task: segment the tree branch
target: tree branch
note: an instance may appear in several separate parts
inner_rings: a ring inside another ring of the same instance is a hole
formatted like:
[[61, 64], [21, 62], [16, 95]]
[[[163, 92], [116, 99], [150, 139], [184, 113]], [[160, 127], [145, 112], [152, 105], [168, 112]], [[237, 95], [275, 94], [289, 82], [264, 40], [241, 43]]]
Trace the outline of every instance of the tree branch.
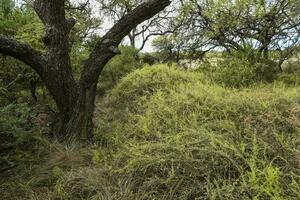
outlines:
[[99, 76], [102, 70], [108, 61], [114, 56], [118, 53], [117, 47], [124, 37], [128, 35], [133, 28], [144, 21], [151, 18], [170, 4], [172, 2], [169, 0], [149, 0], [144, 3], [138, 6], [126, 15], [119, 20], [104, 36], [101, 41], [97, 43], [95, 48], [86, 62], [81, 78], [81, 86], [85, 88], [90, 87], [93, 83], [97, 82]]
[[32, 68], [40, 75], [45, 71], [44, 67], [46, 62], [42, 53], [30, 47], [29, 45], [21, 43], [13, 39], [7, 38], [7, 37], [0, 34], [0, 53], [13, 57], [23, 62], [28, 65]]

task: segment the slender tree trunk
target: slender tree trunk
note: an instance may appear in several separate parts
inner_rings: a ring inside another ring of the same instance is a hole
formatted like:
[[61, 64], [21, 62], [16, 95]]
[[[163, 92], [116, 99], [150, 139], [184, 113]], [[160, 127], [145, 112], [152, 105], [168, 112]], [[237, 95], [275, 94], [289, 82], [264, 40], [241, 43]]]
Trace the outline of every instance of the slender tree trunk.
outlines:
[[130, 46], [134, 48], [136, 48], [136, 46], [135, 39], [136, 41], [135, 33], [135, 29], [133, 29], [129, 35], [128, 33], [128, 37], [130, 42]]

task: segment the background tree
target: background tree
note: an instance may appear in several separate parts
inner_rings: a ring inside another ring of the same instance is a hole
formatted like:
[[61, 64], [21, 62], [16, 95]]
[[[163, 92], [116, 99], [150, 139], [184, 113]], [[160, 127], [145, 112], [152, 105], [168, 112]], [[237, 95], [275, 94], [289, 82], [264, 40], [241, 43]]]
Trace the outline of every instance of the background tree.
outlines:
[[180, 38], [174, 34], [170, 35], [168, 35], [160, 36], [154, 39], [152, 43], [152, 46], [158, 51], [160, 55], [160, 59], [164, 62], [171, 61], [176, 62], [178, 63], [181, 58], [181, 54], [183, 50], [182, 47], [183, 47], [183, 43], [184, 42], [180, 41]]
[[277, 51], [281, 53], [273, 54], [277, 57], [272, 60], [279, 60], [279, 66], [286, 57], [292, 53], [283, 53], [288, 49], [294, 49], [290, 47], [299, 45], [299, 35], [300, 19], [300, 14], [297, 9], [299, 6], [299, 1], [295, 0], [265, 0], [259, 1], [239, 0], [235, 1], [213, 0], [186, 0], [181, 4], [179, 16], [186, 20], [183, 27], [182, 36], [188, 44], [193, 44], [186, 46], [194, 47], [191, 49], [198, 49], [198, 51], [205, 51], [217, 47], [221, 47], [229, 52], [235, 50], [247, 53], [249, 48], [253, 49], [257, 58], [269, 59], [270, 51]]
[[[140, 24], [135, 27], [128, 33], [127, 37], [129, 40], [131, 47], [136, 48], [140, 51], [144, 48], [146, 44], [151, 37], [162, 35], [173, 32], [178, 28], [173, 26], [172, 25], [172, 14], [175, 10], [175, 6], [173, 5], [164, 10], [154, 17]], [[109, 18], [113, 21], [117, 21], [123, 17], [134, 9], [135, 5], [139, 4], [143, 1], [141, 0], [96, 0], [100, 3], [101, 11], [105, 11], [103, 13], [104, 16]]]
[[169, 0], [153, 0], [147, 1], [137, 6], [130, 12], [120, 19], [101, 39], [96, 42], [95, 46], [85, 63], [79, 81], [75, 80], [70, 59], [70, 51], [71, 47], [70, 38], [70, 33], [76, 22], [74, 18], [67, 18], [66, 13], [66, 1], [56, 0], [36, 0], [30, 2], [45, 27], [43, 41], [46, 47], [44, 52], [39, 51], [25, 44], [21, 43], [16, 40], [0, 35], [0, 53], [17, 58], [27, 64], [37, 72], [46, 86], [53, 98], [60, 112], [60, 123], [58, 136], [60, 140], [65, 141], [86, 137], [92, 140], [92, 130], [93, 126], [92, 121], [94, 108], [94, 104], [98, 79], [106, 63], [119, 52], [117, 47], [124, 37], [134, 28], [139, 24], [155, 15], [171, 3]]

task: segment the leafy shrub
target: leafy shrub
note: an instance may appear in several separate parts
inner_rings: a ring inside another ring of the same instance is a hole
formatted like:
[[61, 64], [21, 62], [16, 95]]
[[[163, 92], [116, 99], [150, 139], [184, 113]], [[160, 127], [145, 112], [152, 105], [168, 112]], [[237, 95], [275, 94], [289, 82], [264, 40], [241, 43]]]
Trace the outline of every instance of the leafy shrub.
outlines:
[[[32, 153], [35, 149], [43, 132], [47, 130], [47, 125], [42, 123], [43, 114], [38, 114], [33, 110], [38, 108], [31, 108], [27, 103], [16, 103], [14, 104], [9, 104], [0, 108], [0, 168], [0, 172], [3, 168], [6, 169], [5, 165], [7, 164], [16, 166], [24, 164], [26, 162], [31, 162], [34, 157]], [[1, 165], [2, 162], [7, 163], [2, 166]]]
[[127, 46], [122, 46], [124, 47], [120, 47], [121, 54], [116, 56], [112, 59], [110, 61], [105, 67], [103, 70], [102, 74], [101, 74], [98, 86], [99, 90], [100, 93], [104, 93], [109, 89], [110, 89], [124, 76], [130, 72], [131, 72], [141, 67], [141, 62], [137, 59], [136, 54], [137, 56], [137, 50], [131, 47]]
[[219, 65], [215, 75], [214, 78], [217, 83], [220, 83], [230, 87], [237, 87], [248, 86], [256, 82], [257, 81], [256, 72], [257, 68], [245, 60], [242, 60], [234, 59], [232, 60], [227, 62], [223, 64]]
[[142, 59], [143, 63], [147, 64], [152, 65], [158, 62], [159, 60], [160, 59], [156, 57], [152, 54], [150, 53], [146, 53], [142, 55]]
[[244, 53], [234, 53], [234, 56], [224, 57], [226, 58], [217, 65], [216, 71], [213, 78], [216, 82], [224, 85], [230, 87], [246, 87], [258, 82], [269, 82], [273, 81], [276, 74], [278, 70], [276, 68], [276, 63], [272, 61], [267, 59], [257, 58], [257, 56], [253, 55], [254, 53], [250, 51], [249, 55]]
[[31, 140], [31, 135], [30, 131], [31, 127], [29, 121], [29, 107], [25, 104], [10, 104], [4, 107], [0, 107], [0, 114], [1, 118], [0, 119], [0, 170], [1, 172], [8, 168], [8, 169], [12, 166], [14, 161], [21, 160], [25, 158], [24, 153], [21, 149], [25, 149]]
[[6, 88], [7, 87], [4, 87], [1, 83], [0, 81], [0, 106], [3, 106], [9, 104], [10, 97], [11, 95]]

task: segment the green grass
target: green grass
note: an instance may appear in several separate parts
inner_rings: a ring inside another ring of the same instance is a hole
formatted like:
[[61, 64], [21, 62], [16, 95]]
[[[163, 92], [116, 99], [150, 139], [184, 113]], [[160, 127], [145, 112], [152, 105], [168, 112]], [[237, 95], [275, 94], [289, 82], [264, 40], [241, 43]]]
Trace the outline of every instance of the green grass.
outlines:
[[300, 137], [300, 88], [288, 86], [284, 84], [262, 84], [242, 89], [228, 89], [206, 80], [201, 73], [184, 71], [163, 65], [157, 65], [137, 70], [122, 78], [116, 87], [103, 99], [97, 105], [101, 112], [97, 112], [95, 138], [98, 145], [65, 147], [50, 143], [45, 146], [49, 154], [33, 163], [20, 174], [1, 186], [0, 190], [8, 200], [10, 193], [16, 194], [13, 199], [60, 199], [141, 200], [192, 200], [197, 199], [222, 200], [226, 199], [296, 200], [300, 199], [300, 153], [299, 149]]
[[115, 147], [112, 162], [113, 170], [117, 176], [124, 176], [134, 180], [134, 188], [139, 199], [296, 199], [300, 198], [298, 190], [299, 186], [299, 167], [297, 141], [299, 137], [300, 113], [300, 97], [299, 88], [294, 88], [272, 85], [264, 85], [247, 89], [235, 90], [221, 87], [206, 81], [200, 75], [182, 71], [164, 66], [157, 66], [137, 71], [124, 78], [108, 97], [107, 112], [111, 114], [107, 121], [101, 116], [99, 120], [101, 125], [98, 131], [98, 141], [104, 141], [110, 147]]

